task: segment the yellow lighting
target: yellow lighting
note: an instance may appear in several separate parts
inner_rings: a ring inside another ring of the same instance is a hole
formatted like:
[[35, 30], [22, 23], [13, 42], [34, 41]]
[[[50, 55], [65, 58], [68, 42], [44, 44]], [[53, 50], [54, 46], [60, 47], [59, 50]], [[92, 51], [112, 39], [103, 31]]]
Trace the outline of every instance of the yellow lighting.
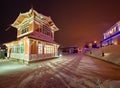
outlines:
[[114, 45], [117, 45], [119, 43], [116, 41], [114, 41]]
[[110, 31], [110, 34], [112, 34], [112, 31]]
[[94, 41], [94, 43], [97, 43], [97, 41]]
[[111, 54], [109, 53], [104, 53], [105, 56], [109, 56]]
[[27, 44], [29, 44], [29, 40], [27, 38]]

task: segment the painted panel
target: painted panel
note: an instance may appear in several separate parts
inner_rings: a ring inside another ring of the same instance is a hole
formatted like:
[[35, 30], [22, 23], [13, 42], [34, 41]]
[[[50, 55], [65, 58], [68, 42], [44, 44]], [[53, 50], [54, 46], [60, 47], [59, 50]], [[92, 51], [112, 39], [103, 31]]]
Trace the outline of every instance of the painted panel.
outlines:
[[38, 24], [35, 22], [34, 23], [34, 30], [38, 30], [40, 28]]
[[17, 38], [21, 33], [21, 31], [19, 30], [17, 30]]
[[36, 54], [37, 52], [37, 50], [36, 41], [31, 41], [31, 54]]
[[32, 23], [30, 24], [29, 25], [29, 29], [27, 30], [32, 31], [33, 29], [33, 23]]
[[25, 50], [25, 54], [29, 54], [29, 40], [27, 38], [25, 41], [25, 49], [24, 47]]

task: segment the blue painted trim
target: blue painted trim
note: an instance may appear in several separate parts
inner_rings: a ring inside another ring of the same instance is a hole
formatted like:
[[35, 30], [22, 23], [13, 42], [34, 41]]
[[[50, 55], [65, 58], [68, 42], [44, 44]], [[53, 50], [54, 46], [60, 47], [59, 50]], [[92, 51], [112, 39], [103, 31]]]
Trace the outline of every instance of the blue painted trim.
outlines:
[[109, 37], [103, 40], [102, 42], [105, 42], [111, 39], [113, 39], [119, 36], [120, 36], [120, 31], [117, 32]]

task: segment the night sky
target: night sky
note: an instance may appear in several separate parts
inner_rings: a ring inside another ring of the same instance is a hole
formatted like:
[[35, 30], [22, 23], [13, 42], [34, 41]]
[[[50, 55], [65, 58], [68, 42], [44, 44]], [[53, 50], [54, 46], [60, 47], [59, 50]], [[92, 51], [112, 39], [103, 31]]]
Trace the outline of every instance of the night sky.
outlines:
[[61, 45], [64, 46], [72, 46], [76, 45], [81, 46], [85, 44], [85, 42], [94, 40], [99, 41], [101, 41], [103, 38], [103, 33], [114, 24], [118, 21], [120, 20], [120, 1], [118, 0], [1, 0], [0, 3], [0, 33], [1, 37], [0, 38], [0, 42], [2, 43], [14, 40], [16, 39], [16, 30], [15, 28], [11, 28], [7, 31], [5, 31], [6, 28], [15, 21], [18, 16], [20, 12], [23, 13], [29, 11], [29, 10], [32, 6], [37, 12], [44, 14], [42, 15], [50, 16], [56, 25], [60, 30], [55, 33], [55, 41]]

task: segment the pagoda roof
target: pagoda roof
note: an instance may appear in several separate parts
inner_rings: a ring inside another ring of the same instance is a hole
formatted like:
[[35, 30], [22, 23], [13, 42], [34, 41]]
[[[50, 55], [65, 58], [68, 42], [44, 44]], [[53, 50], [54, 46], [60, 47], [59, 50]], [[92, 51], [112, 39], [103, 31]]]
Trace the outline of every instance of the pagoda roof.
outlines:
[[32, 9], [30, 9], [29, 12], [24, 13], [20, 13], [19, 15], [12, 25], [13, 27], [18, 28], [17, 26], [26, 18], [29, 18], [32, 14], [33, 16], [32, 11]]
[[16, 20], [14, 22], [11, 26], [16, 27], [14, 28], [18, 28], [19, 24], [21, 24], [22, 23], [24, 19], [29, 18], [33, 16], [34, 18], [36, 16], [40, 18], [45, 21], [47, 21], [54, 30], [55, 31], [59, 30], [54, 23], [51, 18], [52, 17], [49, 17], [39, 13], [32, 8], [29, 10], [29, 11], [24, 13], [20, 13]]

